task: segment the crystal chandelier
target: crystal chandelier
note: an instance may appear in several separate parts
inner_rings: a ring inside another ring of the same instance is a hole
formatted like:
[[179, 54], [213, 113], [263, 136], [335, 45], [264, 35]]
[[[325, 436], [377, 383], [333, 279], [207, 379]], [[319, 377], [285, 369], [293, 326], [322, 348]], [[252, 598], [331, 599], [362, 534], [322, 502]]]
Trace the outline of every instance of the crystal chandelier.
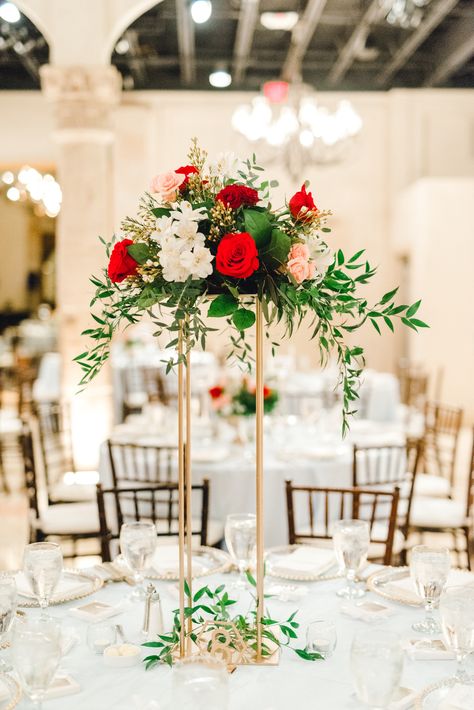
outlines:
[[263, 93], [252, 100], [251, 104], [245, 104], [238, 107], [233, 114], [232, 123], [234, 129], [258, 146], [259, 157], [267, 163], [273, 160], [282, 160], [291, 176], [295, 179], [299, 177], [304, 166], [311, 163], [324, 164], [338, 162], [344, 158], [350, 145], [362, 128], [362, 120], [348, 100], [341, 100], [334, 111], [319, 103], [311, 89], [303, 84], [291, 85], [282, 81], [271, 81], [263, 85]]
[[13, 202], [21, 202], [27, 200], [33, 204], [35, 213], [39, 216], [47, 215], [48, 217], [55, 218], [58, 214], [60, 210], [62, 198], [62, 193], [59, 185], [51, 174], [43, 174], [29, 166], [24, 166], [17, 172], [13, 172], [9, 170], [4, 171], [0, 176], [0, 193], [4, 191], [7, 199]]

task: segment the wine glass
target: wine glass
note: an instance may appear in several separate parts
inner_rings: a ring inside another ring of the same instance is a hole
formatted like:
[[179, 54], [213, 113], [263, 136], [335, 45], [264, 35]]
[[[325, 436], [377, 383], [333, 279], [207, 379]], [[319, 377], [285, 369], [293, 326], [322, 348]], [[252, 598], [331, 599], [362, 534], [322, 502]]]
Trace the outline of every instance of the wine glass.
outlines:
[[[17, 593], [15, 579], [12, 577], [0, 577], [0, 649], [5, 640], [6, 636], [10, 630], [15, 614], [17, 603]], [[12, 669], [4, 659], [0, 659], [0, 673], [7, 672]]]
[[399, 686], [403, 667], [403, 649], [398, 635], [384, 630], [374, 630], [359, 631], [354, 637], [351, 648], [351, 667], [356, 694], [360, 701], [373, 708], [386, 708], [393, 698]]
[[61, 657], [61, 635], [59, 625], [49, 617], [43, 615], [36, 619], [31, 619], [15, 624], [12, 635], [12, 657], [14, 665], [26, 693], [32, 700], [35, 708], [41, 710], [43, 700], [57, 670]]
[[463, 587], [457, 586], [446, 589], [441, 595], [439, 605], [442, 629], [445, 640], [448, 646], [456, 655], [457, 665], [455, 680], [464, 684], [474, 682], [473, 678], [467, 673], [464, 667], [464, 662], [468, 654], [474, 651], [474, 589], [470, 587]]
[[173, 706], [182, 710], [227, 710], [229, 701], [229, 686], [228, 673], [224, 662], [214, 656], [204, 654], [185, 658], [176, 662], [173, 668], [173, 689], [172, 694]]
[[23, 571], [38, 601], [39, 605], [44, 612], [47, 607], [61, 577], [63, 569], [63, 557], [59, 544], [48, 542], [28, 544], [25, 548], [23, 560]]
[[353, 599], [361, 597], [365, 595], [365, 591], [357, 587], [355, 583], [356, 573], [366, 561], [370, 542], [370, 531], [368, 522], [361, 520], [341, 520], [335, 522], [333, 530], [333, 541], [336, 557], [341, 568], [345, 570], [346, 574], [347, 585], [344, 588], [337, 591], [337, 595], [346, 598]]
[[450, 554], [447, 548], [434, 547], [420, 545], [413, 548], [410, 561], [410, 574], [416, 588], [417, 593], [425, 603], [425, 619], [412, 625], [413, 630], [429, 634], [439, 634], [441, 629], [438, 623], [434, 618], [433, 611], [446, 584], [451, 564]]
[[125, 523], [121, 526], [120, 535], [120, 549], [127, 563], [133, 571], [136, 584], [136, 588], [131, 596], [135, 600], [143, 598], [146, 594], [143, 586], [144, 580], [144, 572], [149, 566], [152, 560], [157, 544], [157, 533], [155, 525], [151, 522], [143, 521], [136, 521], [138, 522]]
[[225, 527], [225, 539], [226, 545], [235, 563], [239, 570], [240, 576], [238, 580], [232, 586], [239, 588], [247, 588], [247, 582], [245, 573], [249, 568], [255, 556], [256, 542], [256, 514], [231, 514], [227, 516]]

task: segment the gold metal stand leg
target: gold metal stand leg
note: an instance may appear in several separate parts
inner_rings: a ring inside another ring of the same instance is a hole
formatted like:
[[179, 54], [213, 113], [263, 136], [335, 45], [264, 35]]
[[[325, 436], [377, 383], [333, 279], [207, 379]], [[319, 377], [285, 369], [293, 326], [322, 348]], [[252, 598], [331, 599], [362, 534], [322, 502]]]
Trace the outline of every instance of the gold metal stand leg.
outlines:
[[179, 597], [180, 623], [180, 657], [185, 656], [185, 616], [184, 612], [185, 602], [184, 582], [185, 578], [185, 480], [184, 433], [184, 364], [182, 360], [183, 352], [183, 329], [181, 324], [178, 336], [178, 354], [179, 358], [178, 369], [178, 465], [179, 529]]
[[[185, 389], [186, 407], [186, 446], [185, 469], [186, 493], [186, 543], [187, 565], [187, 580], [189, 591], [188, 606], [192, 606], [192, 503], [192, 481], [191, 458], [192, 454], [191, 439], [191, 355], [188, 343], [186, 343], [186, 385]], [[192, 633], [193, 625], [192, 618], [188, 616], [187, 623], [187, 654], [191, 654], [192, 641], [190, 635]]]
[[256, 578], [257, 612], [256, 616], [257, 630], [257, 662], [262, 661], [262, 619], [264, 611], [264, 523], [263, 500], [263, 425], [264, 403], [263, 358], [263, 317], [261, 303], [257, 296], [256, 301]]

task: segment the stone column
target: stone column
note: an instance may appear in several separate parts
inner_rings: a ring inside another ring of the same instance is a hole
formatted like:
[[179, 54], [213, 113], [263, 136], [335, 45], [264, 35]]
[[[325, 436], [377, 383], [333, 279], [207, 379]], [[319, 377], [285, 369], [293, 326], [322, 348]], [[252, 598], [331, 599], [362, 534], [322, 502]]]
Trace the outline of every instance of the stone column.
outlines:
[[106, 436], [111, 422], [112, 411], [110, 377], [106, 369], [82, 394], [76, 395], [81, 372], [73, 358], [85, 349], [85, 338], [79, 334], [90, 325], [89, 304], [94, 288], [88, 279], [92, 273], [98, 274], [105, 263], [105, 252], [97, 236], [110, 239], [113, 229], [113, 145], [114, 135], [111, 122], [112, 113], [120, 98], [121, 80], [119, 72], [113, 66], [62, 66], [46, 65], [41, 68], [42, 89], [47, 99], [52, 103], [55, 114], [55, 138], [57, 149], [58, 180], [64, 196], [58, 220], [56, 240], [57, 301], [59, 326], [59, 345], [62, 358], [62, 390], [64, 398], [71, 403], [71, 414], [76, 457], [78, 465], [89, 466], [95, 462], [100, 441]]

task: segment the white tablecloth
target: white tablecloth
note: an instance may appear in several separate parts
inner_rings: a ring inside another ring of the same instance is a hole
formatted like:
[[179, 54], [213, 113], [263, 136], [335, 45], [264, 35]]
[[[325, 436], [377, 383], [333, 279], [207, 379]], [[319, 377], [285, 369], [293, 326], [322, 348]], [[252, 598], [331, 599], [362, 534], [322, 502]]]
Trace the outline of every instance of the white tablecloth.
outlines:
[[[297, 619], [300, 623], [302, 636], [296, 645], [303, 646], [306, 627], [311, 620], [331, 618], [335, 621], [338, 639], [335, 654], [326, 661], [309, 662], [298, 659], [294, 653], [286, 649], [282, 652], [280, 665], [276, 667], [240, 667], [229, 677], [230, 689], [230, 710], [300, 710], [314, 708], [325, 710], [363, 710], [363, 706], [354, 698], [350, 667], [350, 646], [355, 632], [374, 627], [360, 621], [351, 619], [340, 612], [340, 599], [334, 594], [341, 581], [308, 584], [309, 593], [297, 603], [269, 600], [267, 605], [274, 618], [283, 619], [296, 609], [300, 610]], [[125, 669], [112, 669], [105, 666], [101, 657], [92, 654], [85, 643], [87, 623], [68, 615], [68, 610], [75, 605], [94, 599], [110, 603], [117, 603], [130, 593], [130, 588], [119, 583], [107, 587], [88, 599], [51, 608], [51, 613], [77, 632], [81, 640], [62, 661], [61, 668], [76, 679], [82, 688], [80, 693], [44, 702], [46, 710], [147, 710], [147, 704], [154, 700], [160, 710], [180, 710], [171, 703], [172, 670], [163, 666], [147, 671], [141, 666]], [[428, 685], [454, 674], [455, 665], [453, 661], [415, 661], [405, 658], [402, 685], [420, 691]], [[411, 629], [411, 624], [423, 614], [422, 610], [386, 602], [395, 610], [394, 616], [378, 622], [377, 627], [397, 632], [403, 638], [410, 639], [417, 636]], [[143, 605], [139, 603], [109, 621], [120, 623], [131, 640], [138, 634], [142, 621]], [[165, 620], [169, 623], [171, 612], [178, 605], [176, 585], [172, 583], [156, 583], [162, 597]], [[230, 580], [228, 576], [206, 578], [200, 583], [197, 579], [194, 590], [205, 583], [213, 587], [222, 581]], [[247, 612], [251, 600], [245, 592], [239, 601], [240, 608]], [[27, 710], [30, 706], [24, 699], [19, 706], [19, 710]], [[37, 615], [39, 610], [28, 610], [28, 615]], [[368, 595], [368, 599], [380, 599], [374, 595]]]
[[[405, 434], [400, 426], [361, 421], [353, 422], [352, 434], [343, 442], [336, 433], [325, 433], [293, 418], [285, 421], [268, 418], [264, 457], [265, 515], [265, 541], [269, 547], [288, 543], [287, 517], [285, 493], [285, 480], [292, 479], [296, 485], [352, 486], [352, 441], [360, 444], [403, 443]], [[229, 513], [255, 512], [255, 463], [251, 446], [239, 446], [227, 444], [226, 457], [216, 462], [193, 461], [193, 482], [199, 482], [206, 477], [210, 482], [210, 518], [223, 521]], [[111, 485], [112, 481], [107, 448], [102, 445], [99, 466], [100, 480], [105, 485]], [[210, 438], [206, 442], [202, 436], [193, 446], [195, 454], [205, 451], [206, 446], [211, 450], [223, 446], [221, 441]], [[128, 440], [140, 443], [145, 432], [138, 427], [135, 436], [131, 427]], [[170, 443], [169, 436], [163, 441]], [[159, 438], [152, 443], [159, 444]]]

